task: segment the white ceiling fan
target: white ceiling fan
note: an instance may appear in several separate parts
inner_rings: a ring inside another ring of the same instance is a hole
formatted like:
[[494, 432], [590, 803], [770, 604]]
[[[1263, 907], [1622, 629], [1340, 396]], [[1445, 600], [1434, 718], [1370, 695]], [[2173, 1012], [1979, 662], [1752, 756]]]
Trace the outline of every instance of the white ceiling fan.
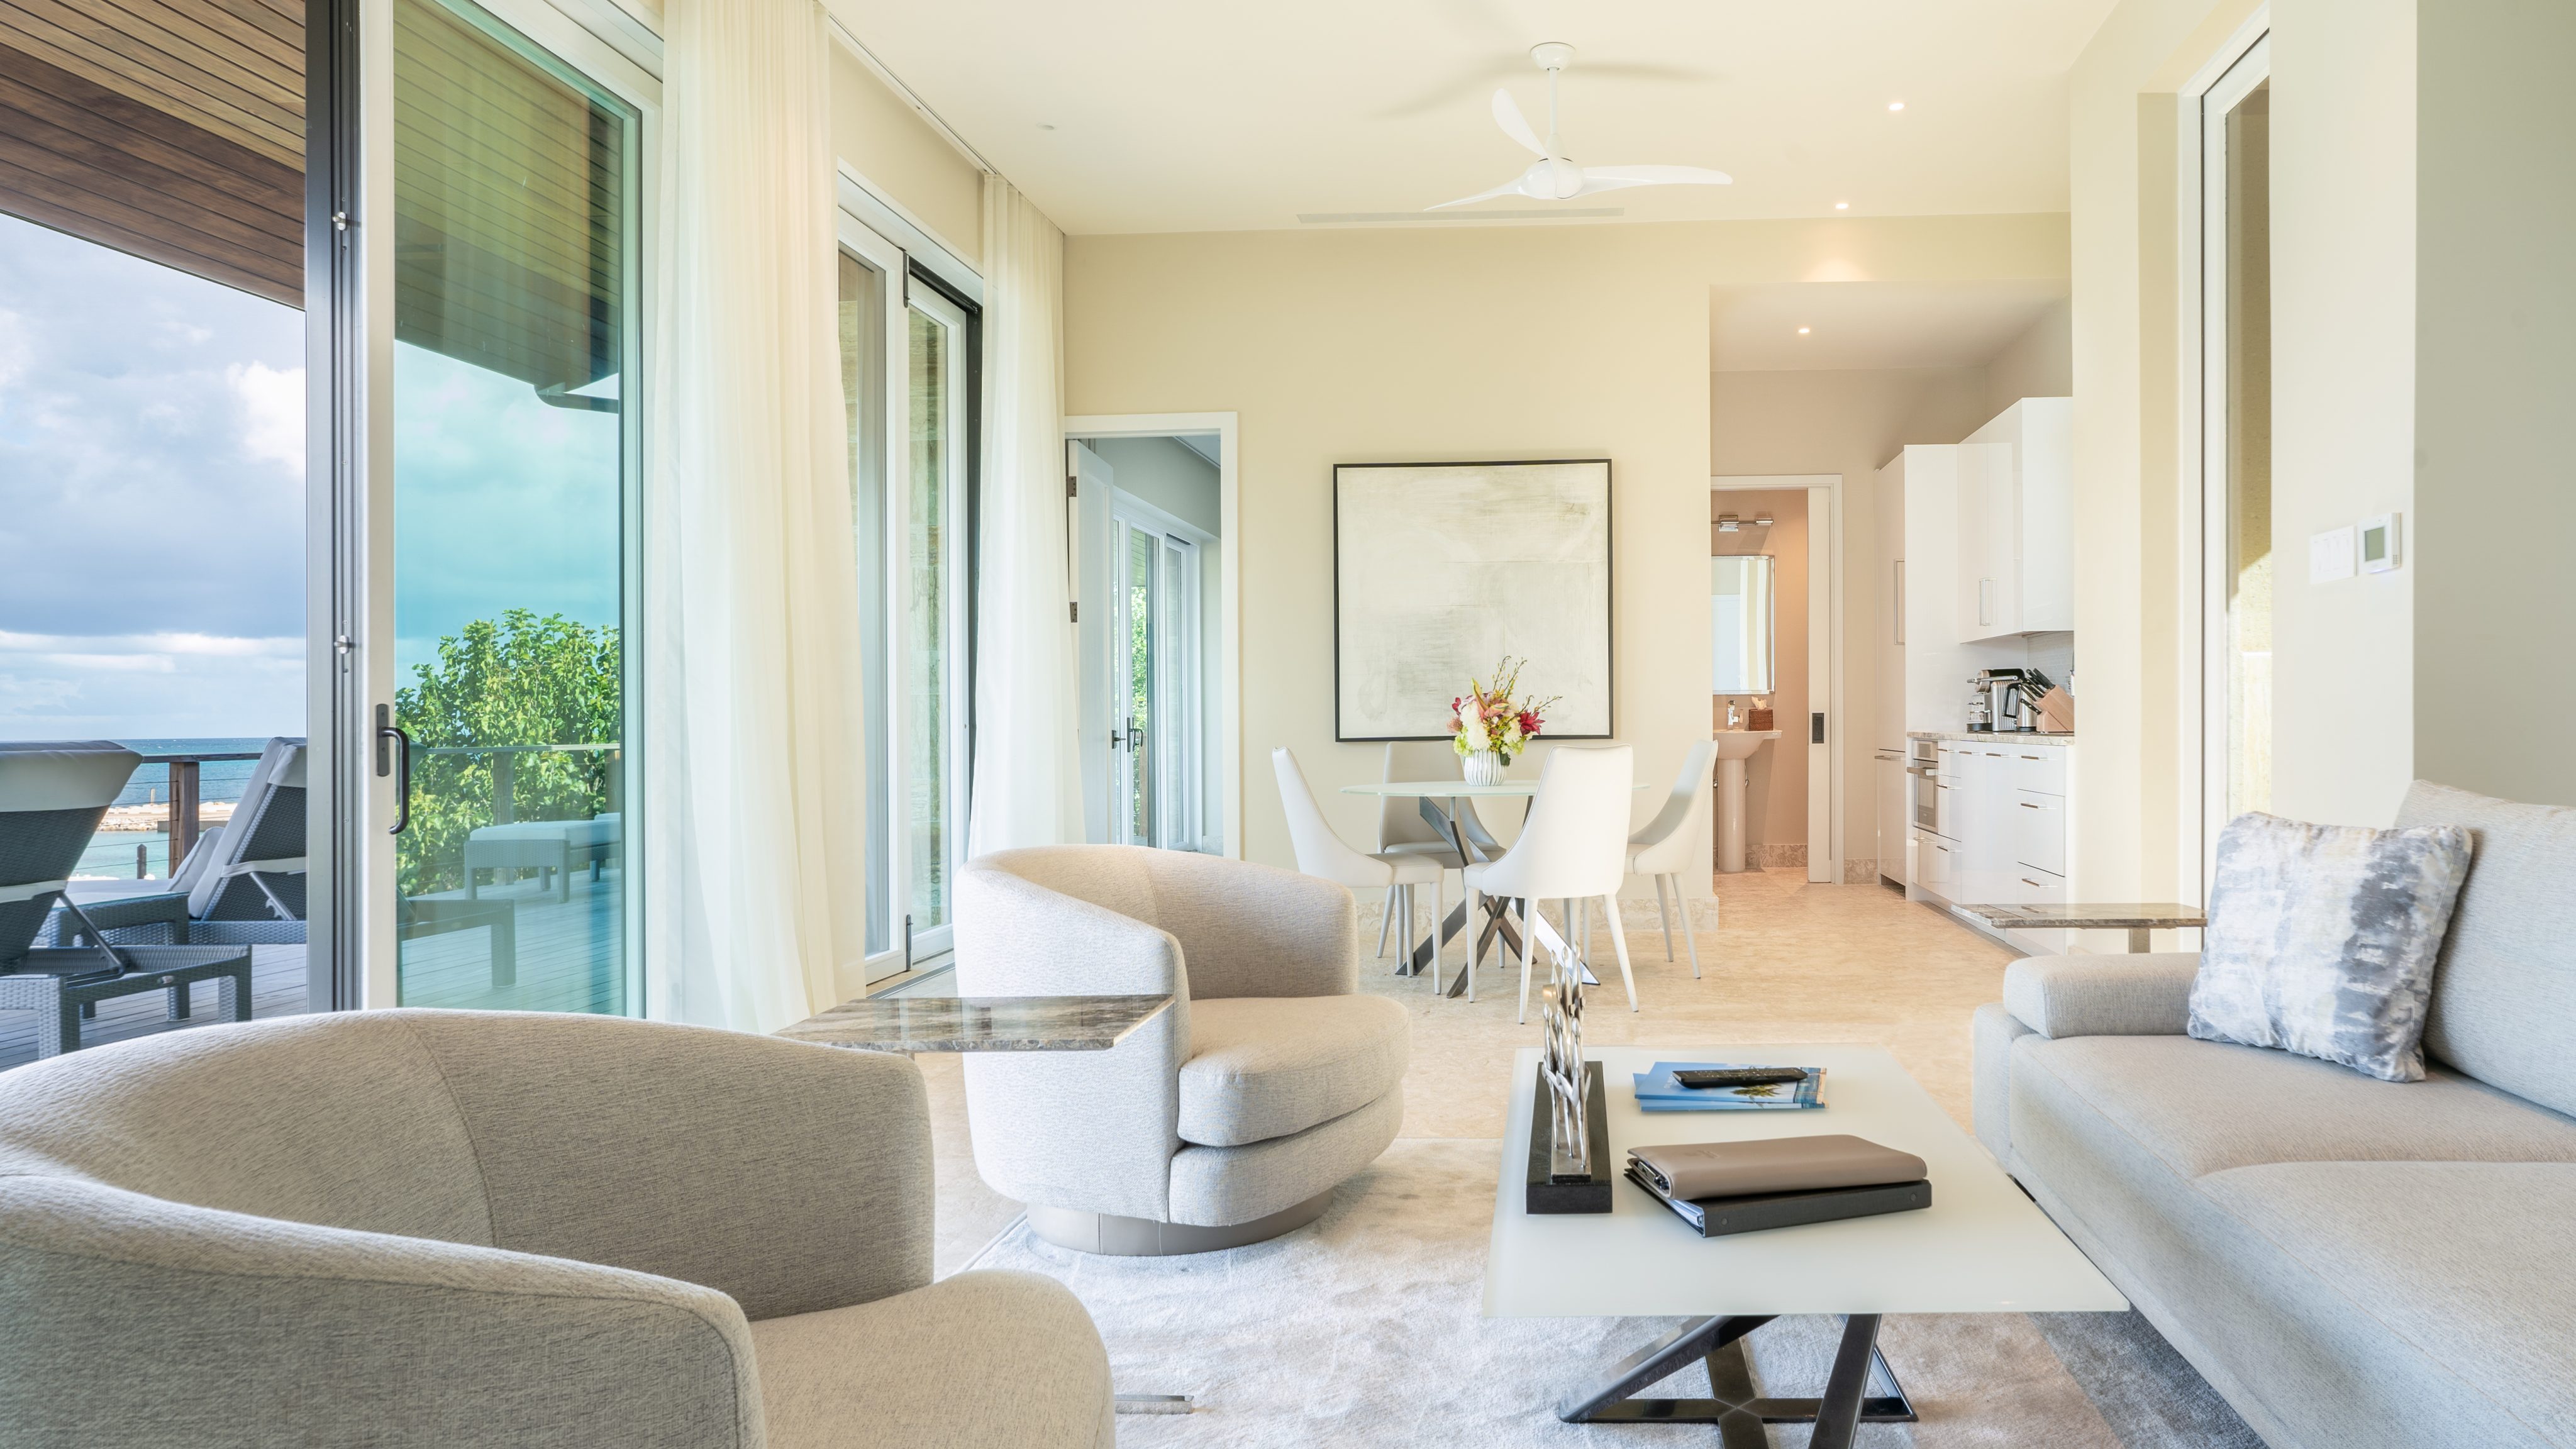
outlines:
[[1573, 61], [1573, 47], [1558, 41], [1534, 45], [1530, 56], [1548, 74], [1550, 126], [1546, 142], [1542, 144], [1507, 89], [1497, 88], [1492, 97], [1493, 118], [1505, 133], [1539, 158], [1516, 178], [1492, 189], [1427, 208], [1436, 211], [1506, 195], [1520, 195], [1542, 200], [1560, 200], [1622, 188], [1655, 185], [1726, 185], [1733, 179], [1727, 174], [1706, 168], [1664, 165], [1581, 166], [1566, 156], [1558, 132], [1558, 76]]

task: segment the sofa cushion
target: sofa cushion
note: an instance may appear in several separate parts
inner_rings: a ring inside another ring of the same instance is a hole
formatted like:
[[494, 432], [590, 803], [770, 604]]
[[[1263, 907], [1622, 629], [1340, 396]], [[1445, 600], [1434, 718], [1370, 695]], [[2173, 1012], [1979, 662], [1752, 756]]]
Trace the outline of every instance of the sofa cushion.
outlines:
[[1115, 1438], [1109, 1365], [1099, 1334], [1074, 1294], [1052, 1279], [1024, 1272], [990, 1270], [962, 1273], [921, 1289], [858, 1305], [766, 1320], [751, 1325], [769, 1449], [873, 1449], [877, 1446], [1027, 1446], [1031, 1449], [1109, 1449]]
[[1179, 1136], [1187, 1143], [1206, 1146], [1239, 1146], [1287, 1136], [1358, 1109], [1398, 1087], [1409, 1053], [1409, 1019], [1402, 1005], [1377, 995], [1344, 996], [1223, 998], [1191, 1001], [1191, 1052], [1179, 1070]]
[[2281, 1261], [2266, 1274], [2277, 1298], [2320, 1320], [2359, 1320], [2366, 1330], [2346, 1351], [2365, 1354], [2368, 1376], [2415, 1400], [2451, 1399], [2446, 1421], [2461, 1426], [2487, 1416], [2510, 1418], [2543, 1443], [2576, 1444], [2576, 1341], [2565, 1329], [2576, 1317], [2576, 1165], [2448, 1162], [2314, 1162], [2235, 1169], [2203, 1180], [2201, 1190], [2276, 1249]]
[[2466, 825], [2476, 837], [2475, 859], [2452, 918], [2435, 976], [2424, 1042], [2431, 1056], [2477, 1078], [2562, 1112], [2576, 1113], [2576, 1056], [2565, 1045], [2576, 1032], [2576, 932], [2569, 929], [2568, 899], [2576, 887], [2576, 809], [2511, 802], [2417, 781], [2398, 813], [2400, 826], [2443, 823]]
[[[2256, 1164], [2309, 1161], [2463, 1161], [2576, 1163], [2576, 1123], [2444, 1070], [2416, 1083], [2384, 1083], [2320, 1061], [2274, 1051], [2174, 1037], [2025, 1038], [2014, 1044], [2013, 1091], [2079, 1108], [2152, 1155], [2183, 1180]], [[2024, 1102], [2015, 1100], [2013, 1137], [2018, 1144]]]

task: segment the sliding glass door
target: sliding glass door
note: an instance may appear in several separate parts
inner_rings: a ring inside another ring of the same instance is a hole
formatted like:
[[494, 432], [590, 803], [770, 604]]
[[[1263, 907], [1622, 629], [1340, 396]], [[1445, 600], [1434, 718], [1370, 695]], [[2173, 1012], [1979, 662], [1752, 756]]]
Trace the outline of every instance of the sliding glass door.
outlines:
[[390, 298], [391, 329], [370, 349], [369, 400], [376, 411], [365, 536], [369, 761], [385, 789], [367, 881], [371, 930], [369, 1003], [642, 1014], [636, 943], [634, 659], [641, 463], [643, 128], [651, 82], [537, 0], [499, 14], [463, 0], [391, 0], [391, 66], [370, 117], [390, 124], [390, 173], [377, 166], [370, 299]]
[[1112, 840], [1119, 843], [1192, 850], [1208, 849], [1204, 819], [1202, 664], [1203, 612], [1198, 543], [1181, 535], [1166, 516], [1123, 493], [1112, 494], [1113, 586], [1110, 591]]
[[839, 319], [858, 556], [868, 750], [867, 974], [875, 980], [948, 951], [953, 931], [953, 874], [963, 855], [965, 806], [970, 317], [956, 302], [910, 276], [902, 250], [850, 217], [841, 224]]

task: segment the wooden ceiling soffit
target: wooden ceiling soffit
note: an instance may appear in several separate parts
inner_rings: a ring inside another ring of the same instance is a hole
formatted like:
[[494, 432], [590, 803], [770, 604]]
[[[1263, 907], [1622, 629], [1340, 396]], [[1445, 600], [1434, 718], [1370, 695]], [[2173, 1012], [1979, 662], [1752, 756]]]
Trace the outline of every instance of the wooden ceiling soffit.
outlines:
[[0, 42], [0, 209], [69, 234], [292, 306], [302, 306], [303, 262], [302, 171]]

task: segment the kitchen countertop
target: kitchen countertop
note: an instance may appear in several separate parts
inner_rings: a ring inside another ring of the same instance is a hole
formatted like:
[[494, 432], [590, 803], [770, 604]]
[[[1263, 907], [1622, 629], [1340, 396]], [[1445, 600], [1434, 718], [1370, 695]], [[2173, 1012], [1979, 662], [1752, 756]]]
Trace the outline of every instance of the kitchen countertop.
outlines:
[[2072, 744], [2075, 734], [2050, 734], [2024, 732], [1908, 731], [1908, 739], [1971, 743], [1993, 743], [1997, 741], [2019, 744]]

